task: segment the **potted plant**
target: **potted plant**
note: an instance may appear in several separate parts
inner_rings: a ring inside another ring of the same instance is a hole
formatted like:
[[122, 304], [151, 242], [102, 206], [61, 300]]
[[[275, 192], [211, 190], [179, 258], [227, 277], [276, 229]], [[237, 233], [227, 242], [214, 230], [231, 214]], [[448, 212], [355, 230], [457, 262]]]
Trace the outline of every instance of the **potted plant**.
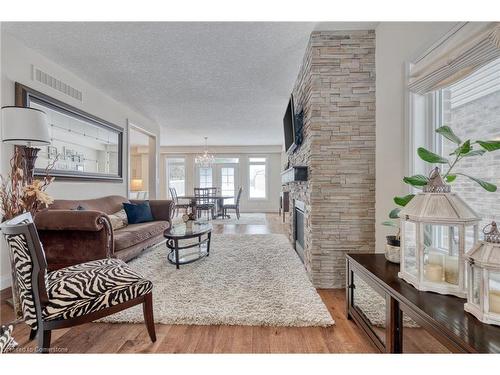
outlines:
[[[450, 184], [460, 178], [465, 177], [480, 185], [484, 189], [489, 192], [496, 192], [497, 186], [484, 180], [455, 171], [456, 166], [464, 159], [469, 159], [475, 157], [479, 157], [488, 152], [500, 150], [500, 141], [467, 140], [463, 141], [455, 134], [449, 126], [442, 126], [435, 131], [449, 141], [453, 142], [456, 146], [455, 150], [447, 158], [432, 152], [420, 146], [417, 151], [418, 156], [424, 161], [431, 164], [438, 164], [447, 167], [444, 173], [439, 169], [434, 169], [434, 173], [439, 173], [442, 179]], [[399, 263], [400, 249], [400, 239], [399, 216], [402, 207], [406, 206], [413, 198], [415, 194], [410, 194], [403, 196], [398, 196], [394, 197], [394, 203], [398, 206], [390, 211], [389, 216], [389, 220], [383, 222], [382, 225], [398, 228], [397, 234], [392, 236], [387, 236], [386, 257], [391, 262]], [[415, 175], [404, 177], [403, 182], [417, 189], [421, 189], [429, 183], [429, 177], [422, 175]]]
[[[389, 212], [389, 220], [383, 222], [382, 225], [397, 228], [397, 231], [395, 235], [390, 235], [386, 236], [385, 258], [389, 261], [395, 263], [400, 263], [400, 237], [399, 214], [400, 208], [395, 208]], [[409, 201], [403, 204], [399, 199], [396, 203], [402, 207], [408, 203]]]

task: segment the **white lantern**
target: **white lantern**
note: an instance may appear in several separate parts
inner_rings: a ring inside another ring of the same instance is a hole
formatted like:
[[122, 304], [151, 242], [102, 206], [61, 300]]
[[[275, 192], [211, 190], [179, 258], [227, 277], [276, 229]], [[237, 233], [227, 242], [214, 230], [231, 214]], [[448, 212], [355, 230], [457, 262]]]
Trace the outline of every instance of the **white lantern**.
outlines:
[[[481, 321], [488, 324], [500, 325], [500, 233], [495, 222], [484, 228], [485, 235], [485, 239], [477, 244], [466, 257], [467, 261], [468, 285], [467, 301], [464, 306], [465, 311], [469, 312]], [[490, 227], [489, 231], [486, 230]]]
[[423, 188], [424, 192], [416, 195], [400, 212], [401, 224], [401, 262], [398, 276], [419, 290], [454, 295], [465, 299], [466, 293], [465, 261], [464, 255], [467, 250], [471, 249], [478, 239], [478, 223], [480, 219], [476, 213], [456, 194], [450, 192], [450, 186], [445, 184], [442, 180], [437, 167], [431, 174], [429, 183]]

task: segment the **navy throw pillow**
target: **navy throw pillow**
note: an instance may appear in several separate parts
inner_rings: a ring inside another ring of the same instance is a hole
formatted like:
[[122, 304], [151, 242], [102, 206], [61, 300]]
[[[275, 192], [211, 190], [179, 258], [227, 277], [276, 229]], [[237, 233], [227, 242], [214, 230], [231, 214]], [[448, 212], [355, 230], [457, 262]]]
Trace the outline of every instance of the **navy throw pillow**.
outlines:
[[153, 221], [154, 220], [149, 203], [149, 201], [145, 201], [145, 202], [138, 204], [127, 203], [123, 203], [123, 206], [126, 213], [129, 224], [134, 224]]

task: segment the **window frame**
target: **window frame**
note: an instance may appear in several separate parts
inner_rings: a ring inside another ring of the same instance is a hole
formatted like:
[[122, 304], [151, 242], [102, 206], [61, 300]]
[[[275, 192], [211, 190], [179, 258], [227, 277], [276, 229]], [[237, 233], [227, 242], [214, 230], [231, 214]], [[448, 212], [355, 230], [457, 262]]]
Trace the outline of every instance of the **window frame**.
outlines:
[[[421, 146], [439, 155], [443, 155], [445, 139], [436, 133], [436, 129], [441, 126], [448, 124], [445, 118], [445, 109], [443, 105], [445, 97], [445, 92], [450, 86], [440, 88], [426, 94], [417, 94], [410, 91], [407, 85], [411, 69], [411, 64], [407, 63], [405, 71], [406, 78], [405, 85], [405, 93], [406, 97], [405, 104], [405, 144], [407, 148], [406, 159], [406, 176], [418, 174], [428, 175], [431, 171], [432, 165], [424, 162], [420, 160], [416, 152], [417, 148]], [[441, 248], [445, 235], [441, 227], [432, 232], [433, 242]], [[408, 192], [416, 194], [421, 190], [407, 185]], [[417, 140], [425, 140], [421, 143], [417, 143]], [[480, 98], [476, 98], [470, 101], [478, 100]], [[439, 166], [442, 168], [448, 168], [445, 166]], [[462, 78], [466, 80], [469, 76]], [[489, 92], [486, 96], [494, 92]], [[420, 167], [425, 164], [425, 168]], [[500, 60], [498, 58], [492, 61]], [[473, 71], [471, 75], [476, 74]]]
[[[443, 110], [440, 104], [442, 100], [442, 89], [423, 95], [414, 93], [409, 90], [407, 83], [408, 82], [411, 64], [407, 64], [405, 69], [406, 73], [405, 94], [405, 127], [404, 131], [406, 152], [405, 159], [405, 175], [409, 176], [417, 174], [421, 174], [428, 175], [431, 170], [431, 166], [420, 160], [416, 152], [418, 147], [424, 147], [433, 152], [440, 154], [442, 151], [442, 143], [438, 135], [435, 131], [438, 127], [442, 125], [444, 120]], [[418, 191], [417, 189], [408, 186], [408, 191], [413, 192]]]
[[[248, 166], [247, 170], [248, 186], [248, 191], [247, 196], [249, 201], [265, 201], [269, 200], [269, 157], [266, 155], [260, 155], [257, 154], [253, 155], [247, 155], [247, 162]], [[250, 169], [252, 165], [265, 165], [265, 172], [264, 176], [265, 180], [265, 193], [264, 197], [252, 197], [250, 191], [251, 191], [250, 186]], [[258, 158], [265, 159], [264, 161], [252, 162], [251, 159], [253, 158]]]

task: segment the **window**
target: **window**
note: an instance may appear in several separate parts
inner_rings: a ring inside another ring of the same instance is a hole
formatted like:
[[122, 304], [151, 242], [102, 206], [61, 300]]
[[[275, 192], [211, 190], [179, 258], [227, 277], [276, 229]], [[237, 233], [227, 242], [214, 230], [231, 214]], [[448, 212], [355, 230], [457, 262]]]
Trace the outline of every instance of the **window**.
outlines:
[[212, 172], [212, 168], [210, 167], [200, 167], [199, 170], [199, 187], [202, 188], [213, 187]]
[[[500, 140], [500, 59], [496, 59], [487, 65], [448, 87], [429, 93], [425, 112], [433, 114], [434, 120], [428, 123], [429, 135], [439, 126], [448, 125], [461, 140]], [[480, 186], [466, 177], [460, 175], [452, 184], [452, 191], [458, 193], [482, 218], [480, 228], [494, 220], [500, 221], [500, 190], [494, 193], [487, 192]], [[454, 171], [482, 179], [500, 186], [500, 155], [498, 151], [486, 153], [481, 156], [472, 157], [468, 160], [463, 160], [455, 167]], [[441, 136], [427, 141], [427, 147], [440, 155], [451, 158], [451, 154], [457, 146]]]
[[239, 162], [239, 158], [235, 157], [215, 157], [214, 162], [216, 164], [238, 164]]
[[177, 195], [180, 196], [185, 195], [186, 184], [185, 183], [185, 163], [184, 158], [173, 158], [171, 159], [167, 159], [167, 170], [168, 188], [175, 188]]
[[267, 195], [266, 180], [266, 157], [250, 157], [249, 160], [249, 199], [265, 199]]
[[264, 163], [266, 162], [266, 158], [264, 157], [252, 157], [250, 158], [249, 159], [250, 163]]

